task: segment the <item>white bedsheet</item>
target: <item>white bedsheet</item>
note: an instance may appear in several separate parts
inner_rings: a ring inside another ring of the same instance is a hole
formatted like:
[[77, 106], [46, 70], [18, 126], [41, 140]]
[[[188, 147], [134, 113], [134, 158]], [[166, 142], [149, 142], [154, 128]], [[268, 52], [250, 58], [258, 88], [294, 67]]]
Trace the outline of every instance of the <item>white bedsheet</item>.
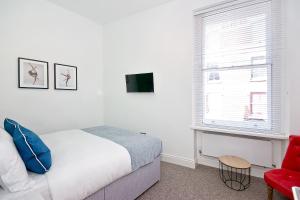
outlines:
[[34, 187], [28, 190], [20, 192], [16, 192], [12, 193], [4, 190], [5, 189], [0, 188], [0, 199], [3, 200], [51, 200], [51, 196], [49, 192], [47, 180], [47, 177], [44, 175], [40, 175], [32, 173], [29, 173], [29, 178], [33, 180], [34, 182]]
[[43, 135], [42, 138], [51, 151], [52, 157], [52, 167], [46, 175], [48, 180], [49, 187], [51, 194], [53, 200], [81, 200], [96, 192], [98, 190], [131, 172], [131, 159], [127, 150], [123, 147], [109, 140], [89, 134], [80, 130], [70, 130]]

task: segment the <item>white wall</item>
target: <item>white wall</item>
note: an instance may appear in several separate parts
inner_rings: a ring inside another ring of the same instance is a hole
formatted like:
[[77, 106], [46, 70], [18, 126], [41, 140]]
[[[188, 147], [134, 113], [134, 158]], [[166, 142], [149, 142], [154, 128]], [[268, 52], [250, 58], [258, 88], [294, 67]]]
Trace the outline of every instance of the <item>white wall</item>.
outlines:
[[[189, 127], [192, 122], [192, 76], [193, 54], [193, 10], [201, 8], [222, 1], [220, 0], [176, 0], [150, 10], [145, 11], [104, 26], [104, 60], [105, 124], [112, 125], [139, 131], [144, 131], [161, 138], [164, 146], [163, 153], [169, 155], [169, 158], [180, 159], [191, 163], [194, 158], [194, 142], [193, 133]], [[299, 44], [299, 24], [296, 19], [300, 19], [299, 8], [299, 0], [287, 0], [289, 10], [287, 31], [290, 37], [288, 47], [290, 53], [286, 67], [290, 79], [288, 104], [290, 108], [287, 112], [290, 119], [288, 123], [292, 130], [300, 130], [300, 123], [297, 123], [300, 118], [300, 112], [299, 108], [300, 96], [298, 87], [300, 84], [298, 76], [300, 72], [299, 63], [297, 57]], [[155, 88], [155, 94], [126, 94], [124, 75], [128, 73], [139, 73], [142, 72], [154, 72]]]
[[[14, 0], [1, 0], [0, 5], [0, 79], [0, 122], [2, 123], [4, 117], [10, 117], [19, 121], [26, 126], [35, 130], [39, 133], [44, 133], [57, 130], [88, 127], [103, 124], [102, 80], [102, 28], [88, 20], [76, 14], [63, 9], [45, 0], [28, 0], [24, 1]], [[18, 89], [17, 57], [22, 57], [46, 61], [49, 61], [49, 90]], [[54, 82], [53, 63], [55, 62], [78, 66], [78, 91], [60, 91], [54, 90]]]
[[[194, 141], [193, 132], [190, 128], [192, 121], [192, 76], [193, 54], [193, 28], [192, 1], [178, 0], [163, 5], [150, 10], [145, 11], [104, 26], [104, 64], [105, 124], [131, 129], [137, 131], [142, 131], [161, 138], [163, 142], [163, 153], [169, 155], [184, 159], [188, 162], [192, 162], [194, 158]], [[130, 73], [140, 73], [143, 72], [154, 72], [155, 94], [127, 94], [124, 75]]]
[[287, 27], [286, 32], [287, 36], [286, 53], [286, 61], [287, 77], [288, 93], [289, 115], [289, 121], [290, 121], [289, 125], [291, 134], [296, 134], [300, 135], [300, 88], [299, 90], [300, 84], [300, 77], [299, 79], [300, 71], [300, 59], [299, 55], [300, 41], [300, 25], [299, 21], [300, 17], [300, 0], [286, 0], [287, 8]]

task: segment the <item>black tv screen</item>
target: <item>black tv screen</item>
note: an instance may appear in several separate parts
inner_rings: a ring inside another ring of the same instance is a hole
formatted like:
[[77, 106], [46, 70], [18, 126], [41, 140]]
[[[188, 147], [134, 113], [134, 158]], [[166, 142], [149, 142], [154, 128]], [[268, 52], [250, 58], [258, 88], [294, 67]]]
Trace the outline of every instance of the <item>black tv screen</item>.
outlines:
[[127, 92], [154, 92], [153, 73], [144, 73], [142, 74], [134, 74], [126, 75], [126, 82]]

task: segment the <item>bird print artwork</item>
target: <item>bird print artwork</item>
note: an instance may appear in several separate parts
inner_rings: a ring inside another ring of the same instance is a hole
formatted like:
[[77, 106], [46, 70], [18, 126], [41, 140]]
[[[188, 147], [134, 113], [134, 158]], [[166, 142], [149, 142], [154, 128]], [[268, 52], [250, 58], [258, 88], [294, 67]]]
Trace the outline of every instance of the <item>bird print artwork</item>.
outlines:
[[32, 83], [34, 86], [39, 79], [38, 76], [37, 66], [33, 66], [33, 65], [29, 63], [29, 64], [31, 68], [32, 69], [28, 71], [28, 73], [33, 79], [33, 83]]

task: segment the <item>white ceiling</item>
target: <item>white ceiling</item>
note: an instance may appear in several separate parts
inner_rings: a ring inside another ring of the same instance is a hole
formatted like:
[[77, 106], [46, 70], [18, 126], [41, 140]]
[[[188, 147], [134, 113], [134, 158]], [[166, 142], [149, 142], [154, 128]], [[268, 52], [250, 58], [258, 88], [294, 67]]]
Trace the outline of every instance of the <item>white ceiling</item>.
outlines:
[[110, 22], [129, 15], [137, 12], [157, 6], [171, 0], [48, 0], [66, 9], [70, 10], [90, 19], [94, 21], [99, 24]]

